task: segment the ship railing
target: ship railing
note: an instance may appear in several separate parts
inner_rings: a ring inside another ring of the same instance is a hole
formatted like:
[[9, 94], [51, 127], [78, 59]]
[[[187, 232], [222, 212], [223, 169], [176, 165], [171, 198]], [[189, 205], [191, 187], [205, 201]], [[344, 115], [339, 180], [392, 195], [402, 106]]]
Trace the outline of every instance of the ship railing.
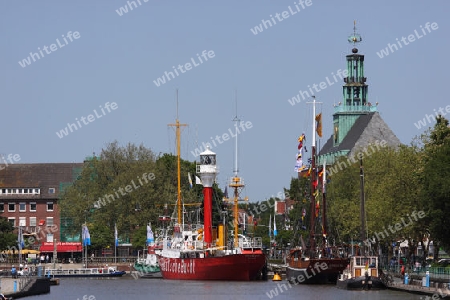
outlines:
[[252, 239], [253, 248], [262, 248], [262, 238], [260, 237], [256, 237]]
[[203, 229], [203, 225], [199, 224], [184, 224], [183, 227], [183, 231], [187, 232], [188, 231], [193, 231], [191, 232], [197, 231], [201, 229]]
[[249, 239], [242, 240], [244, 239], [239, 239], [239, 247], [242, 248], [246, 249], [251, 248], [262, 248], [262, 238], [260, 237], [257, 237]]

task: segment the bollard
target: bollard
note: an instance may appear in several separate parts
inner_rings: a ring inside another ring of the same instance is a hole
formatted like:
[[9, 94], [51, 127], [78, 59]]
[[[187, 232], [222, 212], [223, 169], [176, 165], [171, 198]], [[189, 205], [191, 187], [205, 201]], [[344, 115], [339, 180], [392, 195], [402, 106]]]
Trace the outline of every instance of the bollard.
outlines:
[[426, 274], [426, 287], [429, 287], [430, 285], [430, 278], [429, 271], [427, 271]]
[[13, 291], [16, 292], [17, 292], [17, 281], [15, 280], [14, 282]]
[[404, 284], [407, 285], [408, 285], [409, 281], [408, 273], [405, 273], [404, 280]]

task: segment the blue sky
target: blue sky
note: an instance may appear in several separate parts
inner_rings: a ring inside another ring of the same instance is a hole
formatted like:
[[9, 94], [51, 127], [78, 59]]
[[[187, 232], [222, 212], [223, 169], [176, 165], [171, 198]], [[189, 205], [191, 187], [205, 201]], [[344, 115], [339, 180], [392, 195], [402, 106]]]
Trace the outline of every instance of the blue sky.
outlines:
[[[179, 90], [179, 121], [190, 125], [182, 133], [182, 158], [193, 161], [195, 157], [190, 152], [217, 135], [222, 135], [232, 129], [235, 112], [234, 94], [237, 90], [238, 115], [241, 120], [251, 123], [252, 127], [239, 134], [239, 170], [247, 185], [243, 193], [253, 201], [264, 200], [288, 187], [294, 172], [298, 136], [304, 131], [310, 147], [312, 125], [311, 106], [303, 101], [293, 106], [287, 101], [303, 90], [346, 68], [345, 57], [353, 48], [346, 40], [352, 32], [354, 19], [363, 40], [358, 46], [361, 54], [365, 54], [365, 70], [369, 87], [369, 101], [378, 103], [381, 116], [403, 143], [408, 144], [426, 129], [422, 126], [419, 130], [414, 124], [441, 107], [449, 106], [447, 77], [449, 45], [449, 1], [311, 1], [312, 5], [296, 10], [294, 1], [234, 1], [136, 1], [136, 7], [121, 16], [115, 11], [127, 5], [125, 0], [79, 1], [16, 1], [3, 2], [0, 14], [2, 43], [0, 81], [2, 142], [0, 148], [2, 154], [20, 154], [21, 163], [56, 162], [80, 162], [112, 141], [142, 143], [157, 153], [175, 152], [175, 133], [168, 125], [176, 120], [175, 89]], [[324, 114], [322, 145], [332, 133], [333, 103], [341, 102], [342, 86], [341, 80], [316, 93], [317, 100], [323, 103], [316, 108]], [[228, 140], [214, 147], [220, 169], [218, 183], [222, 188], [233, 173], [234, 141]], [[376, 53], [412, 33], [417, 30], [422, 37], [381, 59]], [[179, 64], [184, 65], [193, 60], [199, 65], [157, 87], [153, 82]], [[251, 29], [283, 10], [289, 13], [287, 18], [255, 35]], [[88, 123], [60, 139], [56, 133], [82, 118]], [[33, 62], [29, 55], [53, 44], [54, 50]], [[204, 51], [213, 51], [214, 56], [201, 64], [196, 56]], [[437, 23], [438, 28], [424, 35], [420, 29], [428, 22]], [[102, 114], [100, 109], [107, 103], [117, 102], [117, 107]], [[78, 39], [67, 40], [68, 31], [79, 33]], [[28, 58], [31, 63], [23, 68], [18, 62]], [[100, 117], [94, 116], [86, 120], [95, 109]]]

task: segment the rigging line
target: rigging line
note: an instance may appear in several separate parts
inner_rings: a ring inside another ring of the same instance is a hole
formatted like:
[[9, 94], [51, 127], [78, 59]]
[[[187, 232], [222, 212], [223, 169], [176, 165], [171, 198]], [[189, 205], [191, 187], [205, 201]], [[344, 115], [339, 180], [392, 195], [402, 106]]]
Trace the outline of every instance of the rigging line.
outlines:
[[168, 143], [168, 147], [169, 153], [171, 153], [172, 155], [171, 142], [170, 131], [169, 127], [167, 127], [167, 131]]

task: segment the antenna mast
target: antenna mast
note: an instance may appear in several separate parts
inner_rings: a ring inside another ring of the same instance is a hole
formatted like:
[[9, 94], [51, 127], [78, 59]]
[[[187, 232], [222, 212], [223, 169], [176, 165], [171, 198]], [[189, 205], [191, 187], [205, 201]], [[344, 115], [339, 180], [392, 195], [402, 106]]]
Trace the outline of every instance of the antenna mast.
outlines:
[[235, 89], [235, 104], [236, 112], [235, 116], [233, 120], [235, 123], [235, 132], [236, 136], [235, 143], [235, 163], [233, 173], [234, 171], [234, 176], [237, 177], [239, 171], [238, 168], [238, 134], [237, 136], [238, 128], [238, 122], [241, 120], [238, 118], [237, 111], [237, 92]]
[[[238, 154], [238, 123], [240, 120], [237, 114], [237, 93], [235, 90], [236, 109], [236, 113], [235, 118], [231, 121], [235, 121], [235, 140], [236, 138], [235, 145], [235, 164], [233, 172], [234, 172], [234, 176], [229, 182], [229, 187], [233, 189], [233, 201], [234, 205], [233, 209], [234, 219], [234, 246], [235, 248], [239, 247], [238, 232], [238, 219], [239, 221], [238, 208], [239, 194], [242, 189], [245, 185], [243, 179], [238, 176], [238, 164], [237, 160]], [[224, 197], [224, 201], [230, 201], [232, 200]], [[245, 197], [244, 201], [248, 201], [248, 197]]]

